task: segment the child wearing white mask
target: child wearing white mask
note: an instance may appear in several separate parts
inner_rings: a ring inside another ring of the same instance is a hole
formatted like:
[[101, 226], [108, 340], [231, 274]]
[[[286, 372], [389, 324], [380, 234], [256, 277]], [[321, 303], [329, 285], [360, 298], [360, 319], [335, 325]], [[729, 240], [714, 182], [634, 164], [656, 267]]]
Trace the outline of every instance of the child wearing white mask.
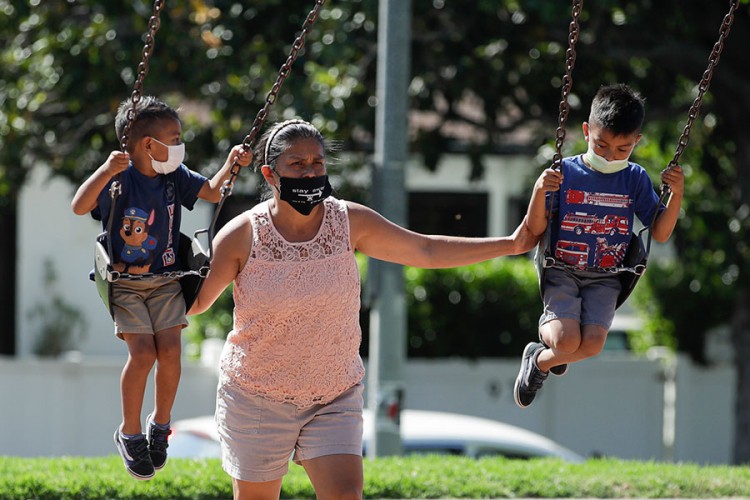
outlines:
[[[560, 170], [549, 168], [542, 173], [535, 184], [528, 210], [528, 224], [532, 234], [541, 235], [546, 231], [550, 206], [553, 212], [551, 238], [551, 247], [557, 257], [562, 256], [566, 266], [547, 268], [542, 286], [544, 311], [540, 319], [539, 342], [531, 342], [525, 347], [514, 389], [514, 399], [519, 407], [524, 408], [530, 405], [549, 373], [564, 375], [569, 364], [600, 354], [614, 316], [621, 285], [618, 277], [604, 269], [620, 266], [633, 232], [634, 216], [647, 226], [653, 222], [651, 229], [655, 241], [664, 242], [671, 236], [679, 214], [684, 188], [684, 175], [680, 166], [662, 171], [661, 179], [672, 191], [666, 205], [659, 206], [659, 198], [647, 173], [640, 165], [628, 160], [640, 138], [644, 115], [644, 98], [625, 84], [616, 84], [601, 87], [593, 99], [588, 122], [584, 122], [582, 128], [589, 148], [586, 153], [563, 159]], [[575, 259], [565, 259], [575, 251]]]
[[[72, 201], [73, 211], [80, 216], [89, 213], [107, 229], [110, 210], [115, 210], [110, 236], [112, 247], [112, 265], [115, 271], [132, 274], [163, 274], [180, 269], [178, 250], [182, 207], [192, 209], [198, 198], [214, 203], [220, 201], [222, 184], [230, 177], [232, 164], [248, 167], [253, 155], [239, 144], [231, 150], [224, 165], [210, 180], [184, 166], [185, 147], [181, 140], [181, 124], [177, 111], [155, 97], [143, 95], [135, 106], [136, 117], [130, 128], [126, 151], [113, 151], [106, 160], [78, 189]], [[142, 280], [119, 280], [112, 284], [112, 307], [116, 335], [127, 344], [129, 356], [121, 375], [122, 422], [115, 431], [114, 440], [128, 472], [138, 480], [150, 479], [166, 462], [170, 419], [181, 372], [181, 330], [187, 325], [185, 304], [179, 282], [172, 277], [159, 276]], [[146, 418], [146, 435], [142, 434], [141, 414], [148, 375], [156, 363], [154, 411]], [[133, 103], [129, 99], [120, 103], [115, 120], [116, 137], [121, 141]], [[119, 180], [121, 190], [113, 208], [110, 187], [115, 179]]]

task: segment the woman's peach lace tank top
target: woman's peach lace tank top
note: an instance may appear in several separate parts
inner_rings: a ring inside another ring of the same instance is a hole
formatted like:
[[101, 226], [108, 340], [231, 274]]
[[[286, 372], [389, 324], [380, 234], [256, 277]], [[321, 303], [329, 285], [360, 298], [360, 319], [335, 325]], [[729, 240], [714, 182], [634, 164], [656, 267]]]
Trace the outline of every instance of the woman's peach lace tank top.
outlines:
[[318, 233], [311, 241], [287, 242], [276, 229], [271, 219], [268, 202], [262, 203], [245, 213], [252, 223], [252, 248], [247, 263], [234, 282], [234, 329], [229, 335], [222, 354], [220, 385], [233, 383], [249, 393], [280, 402], [288, 402], [304, 408], [319, 403], [326, 404], [363, 379], [364, 368], [359, 352], [361, 333], [359, 322], [360, 298], [360, 278], [350, 240], [348, 211], [345, 202], [329, 197], [324, 202], [324, 217]]

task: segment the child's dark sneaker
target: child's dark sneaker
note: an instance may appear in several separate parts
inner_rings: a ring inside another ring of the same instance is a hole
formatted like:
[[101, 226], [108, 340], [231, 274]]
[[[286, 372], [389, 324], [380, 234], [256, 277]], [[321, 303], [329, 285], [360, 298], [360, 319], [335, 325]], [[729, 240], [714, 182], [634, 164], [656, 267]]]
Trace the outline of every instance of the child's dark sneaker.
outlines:
[[115, 430], [114, 437], [114, 442], [123, 461], [126, 469], [130, 475], [139, 480], [148, 480], [154, 476], [155, 470], [150, 457], [146, 437], [142, 435], [132, 438], [125, 438], [120, 432], [119, 427]]
[[566, 374], [568, 370], [568, 364], [566, 363], [564, 364], [558, 365], [551, 368], [550, 368], [549, 372], [557, 376], [561, 376]]
[[156, 424], [153, 420], [152, 414], [149, 414], [146, 420], [147, 431], [146, 438], [148, 445], [148, 449], [154, 469], [159, 470], [163, 468], [167, 461], [168, 436], [172, 433], [169, 424], [163, 425]]
[[525, 347], [519, 372], [514, 387], [514, 399], [517, 405], [522, 408], [528, 407], [533, 401], [537, 392], [542, 386], [548, 375], [540, 370], [536, 365], [536, 358], [539, 352], [545, 348], [543, 344], [535, 342], [531, 342]]

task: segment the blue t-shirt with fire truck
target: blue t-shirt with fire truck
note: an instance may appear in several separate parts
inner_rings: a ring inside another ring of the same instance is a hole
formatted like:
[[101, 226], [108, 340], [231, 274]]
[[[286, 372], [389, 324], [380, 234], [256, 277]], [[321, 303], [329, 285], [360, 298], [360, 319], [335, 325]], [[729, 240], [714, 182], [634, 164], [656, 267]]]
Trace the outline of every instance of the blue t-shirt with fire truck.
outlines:
[[616, 173], [604, 174], [585, 166], [581, 155], [563, 159], [561, 169], [564, 178], [560, 191], [554, 194], [555, 224], [552, 229], [552, 247], [556, 261], [580, 268], [609, 268], [621, 265], [631, 238], [635, 215], [645, 227], [651, 224], [657, 209], [663, 210], [664, 206], [658, 207], [659, 197], [645, 169], [632, 161], [626, 168]]

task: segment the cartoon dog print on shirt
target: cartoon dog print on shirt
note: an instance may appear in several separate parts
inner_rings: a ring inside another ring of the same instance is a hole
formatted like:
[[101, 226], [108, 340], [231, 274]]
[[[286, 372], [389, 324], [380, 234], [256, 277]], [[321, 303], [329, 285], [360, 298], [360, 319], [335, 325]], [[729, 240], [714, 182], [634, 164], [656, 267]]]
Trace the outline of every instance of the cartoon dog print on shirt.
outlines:
[[120, 235], [125, 243], [120, 255], [120, 262], [114, 265], [115, 269], [121, 272], [126, 271], [135, 274], [141, 274], [149, 272], [152, 259], [151, 250], [156, 249], [157, 239], [149, 235], [149, 230], [154, 221], [155, 214], [153, 210], [149, 213], [137, 207], [130, 207], [125, 210], [120, 231]]

